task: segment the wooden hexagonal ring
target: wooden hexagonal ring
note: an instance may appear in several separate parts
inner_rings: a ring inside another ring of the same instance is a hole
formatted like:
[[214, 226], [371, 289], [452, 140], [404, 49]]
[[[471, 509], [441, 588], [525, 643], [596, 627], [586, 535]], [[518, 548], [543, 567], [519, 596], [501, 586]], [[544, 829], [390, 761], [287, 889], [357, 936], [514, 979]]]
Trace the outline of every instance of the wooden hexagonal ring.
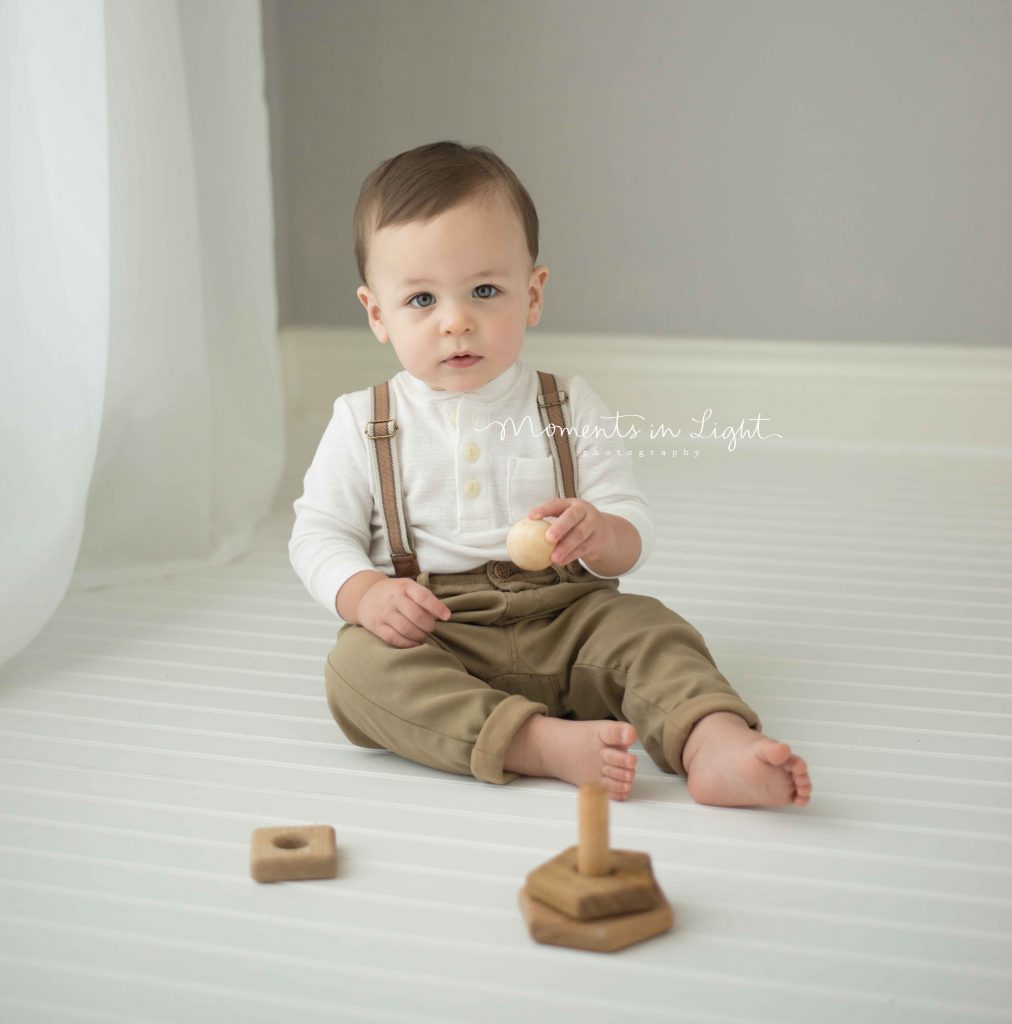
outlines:
[[660, 903], [648, 910], [583, 921], [573, 919], [533, 897], [526, 886], [519, 892], [519, 903], [531, 936], [536, 942], [592, 951], [612, 952], [671, 930], [674, 923], [674, 911], [661, 892]]
[[611, 869], [608, 874], [596, 875], [581, 874], [578, 869], [578, 847], [572, 846], [530, 872], [526, 880], [526, 888], [530, 895], [568, 916], [580, 920], [591, 920], [618, 914], [625, 914], [652, 909], [665, 900], [655, 880], [649, 855], [644, 852], [611, 849], [608, 853]]

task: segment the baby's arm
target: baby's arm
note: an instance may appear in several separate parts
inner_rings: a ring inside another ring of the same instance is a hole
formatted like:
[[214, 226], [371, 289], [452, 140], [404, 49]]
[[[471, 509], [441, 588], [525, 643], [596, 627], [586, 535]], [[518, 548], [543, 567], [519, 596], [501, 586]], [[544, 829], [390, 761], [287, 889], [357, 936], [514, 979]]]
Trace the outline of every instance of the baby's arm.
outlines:
[[635, 481], [629, 456], [614, 452], [624, 450], [630, 442], [615, 434], [616, 429], [628, 435], [629, 419], [615, 420], [616, 414], [628, 415], [631, 411], [609, 408], [580, 375], [575, 375], [567, 382], [570, 401], [569, 424], [574, 430], [573, 438], [579, 499], [555, 499], [540, 504], [529, 512], [530, 517], [558, 516], [550, 531], [549, 539], [558, 541], [552, 560], [564, 565], [578, 557], [596, 575], [615, 576], [631, 572], [643, 564], [653, 547], [654, 527], [645, 496]]
[[370, 470], [364, 435], [346, 395], [334, 402], [334, 411], [304, 479], [304, 494], [293, 504], [296, 516], [289, 547], [291, 564], [306, 587], [320, 605], [350, 621], [337, 601], [348, 580], [360, 575], [384, 578], [375, 568], [369, 556], [373, 501], [370, 485]]
[[390, 578], [376, 569], [369, 557], [373, 500], [370, 485], [369, 455], [361, 428], [346, 395], [335, 401], [334, 412], [304, 479], [304, 494], [295, 503], [296, 520], [289, 546], [291, 564], [316, 600], [349, 623], [361, 625], [394, 647], [416, 647], [433, 628], [437, 618], [449, 618], [449, 609], [423, 586], [408, 578]]

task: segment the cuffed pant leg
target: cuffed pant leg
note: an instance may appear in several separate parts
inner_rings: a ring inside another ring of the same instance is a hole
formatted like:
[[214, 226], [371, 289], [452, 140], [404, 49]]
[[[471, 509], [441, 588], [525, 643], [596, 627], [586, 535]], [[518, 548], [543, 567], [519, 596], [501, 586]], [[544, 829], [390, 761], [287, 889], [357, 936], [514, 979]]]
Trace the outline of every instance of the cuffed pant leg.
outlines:
[[390, 750], [418, 763], [449, 772], [473, 776], [489, 783], [504, 784], [518, 777], [517, 773], [503, 771], [503, 759], [513, 736], [533, 713], [549, 714], [547, 705], [495, 689], [467, 672], [458, 658], [432, 641], [412, 648], [394, 648], [359, 625], [343, 628], [326, 662], [327, 701], [332, 714], [350, 741], [360, 746]]
[[499, 784], [510, 782], [518, 777], [518, 773], [506, 771], [503, 766], [505, 755], [516, 733], [533, 714], [549, 714], [546, 704], [534, 702], [519, 694], [510, 694], [498, 703], [487, 719], [473, 746], [470, 762], [471, 774], [484, 781]]

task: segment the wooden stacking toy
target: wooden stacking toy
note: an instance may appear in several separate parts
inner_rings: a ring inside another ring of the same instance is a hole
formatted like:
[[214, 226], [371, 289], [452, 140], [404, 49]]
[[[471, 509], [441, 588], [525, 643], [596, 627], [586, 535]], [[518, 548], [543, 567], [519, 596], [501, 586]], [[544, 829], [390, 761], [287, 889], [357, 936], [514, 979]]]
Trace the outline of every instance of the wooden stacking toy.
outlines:
[[538, 942], [594, 951], [611, 952], [670, 930], [674, 921], [674, 913], [654, 877], [648, 853], [609, 849], [608, 794], [603, 784], [581, 785], [579, 792], [579, 842], [530, 872], [519, 894], [520, 906], [532, 937]]
[[334, 827], [327, 825], [308, 825], [259, 828], [253, 831], [251, 839], [251, 875], [258, 882], [292, 881], [335, 877], [337, 873], [336, 837]]

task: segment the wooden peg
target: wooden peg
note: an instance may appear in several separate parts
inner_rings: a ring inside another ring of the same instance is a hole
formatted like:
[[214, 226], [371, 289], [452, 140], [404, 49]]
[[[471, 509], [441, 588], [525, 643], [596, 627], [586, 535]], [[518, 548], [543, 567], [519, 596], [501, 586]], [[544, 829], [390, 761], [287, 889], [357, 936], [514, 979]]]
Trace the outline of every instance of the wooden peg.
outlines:
[[608, 875], [612, 871], [610, 855], [608, 794], [604, 786], [599, 784], [581, 785], [579, 792], [579, 833], [578, 870], [581, 875], [599, 876]]

